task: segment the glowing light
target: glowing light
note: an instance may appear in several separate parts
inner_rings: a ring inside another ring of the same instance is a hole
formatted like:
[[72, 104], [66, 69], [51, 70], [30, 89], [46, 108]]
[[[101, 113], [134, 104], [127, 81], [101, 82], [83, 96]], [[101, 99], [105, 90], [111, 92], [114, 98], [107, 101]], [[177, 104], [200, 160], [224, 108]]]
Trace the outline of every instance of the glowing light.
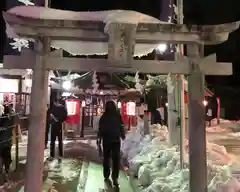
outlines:
[[62, 95], [63, 97], [67, 97], [71, 96], [71, 93], [67, 92], [63, 92]]
[[127, 111], [127, 115], [131, 116], [135, 116], [136, 112], [136, 106], [135, 102], [128, 102], [127, 105], [126, 109]]
[[8, 79], [0, 78], [0, 92], [3, 93], [18, 93], [19, 91], [19, 80], [17, 79]]
[[103, 91], [100, 91], [100, 95], [103, 95], [104, 94]]
[[66, 101], [66, 104], [68, 115], [76, 115], [76, 110], [77, 102], [71, 101]]
[[203, 104], [205, 107], [208, 105], [208, 102], [205, 100], [204, 99]]
[[155, 49], [159, 52], [162, 53], [166, 51], [167, 49], [167, 44], [159, 44], [157, 48]]
[[168, 107], [168, 103], [165, 103], [165, 106]]
[[81, 102], [81, 106], [84, 107], [86, 106], [86, 102], [84, 100]]
[[120, 103], [122, 102], [118, 102], [117, 105], [117, 106], [120, 110], [122, 104]]
[[64, 81], [62, 85], [63, 88], [67, 90], [69, 90], [72, 86], [72, 85], [71, 81]]

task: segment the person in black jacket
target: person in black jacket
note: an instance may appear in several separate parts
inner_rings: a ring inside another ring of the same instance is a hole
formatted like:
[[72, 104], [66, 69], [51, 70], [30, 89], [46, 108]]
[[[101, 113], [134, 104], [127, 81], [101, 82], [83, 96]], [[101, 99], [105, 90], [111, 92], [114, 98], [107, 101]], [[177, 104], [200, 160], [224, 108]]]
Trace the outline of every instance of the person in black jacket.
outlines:
[[117, 188], [118, 184], [118, 180], [120, 165], [120, 153], [121, 139], [125, 140], [125, 134], [124, 127], [122, 122], [120, 113], [119, 113], [115, 104], [113, 101], [108, 101], [106, 104], [105, 112], [104, 113], [100, 119], [99, 122], [98, 141], [96, 142], [100, 145], [101, 141], [102, 142], [103, 150], [103, 174], [106, 182], [111, 181], [109, 180], [110, 172], [110, 158], [112, 158], [112, 179], [113, 183]]
[[51, 128], [51, 135], [50, 154], [50, 160], [54, 158], [55, 154], [55, 142], [58, 137], [59, 146], [58, 148], [59, 150], [59, 157], [63, 157], [63, 148], [62, 127], [62, 123], [66, 120], [67, 116], [67, 111], [65, 107], [65, 106], [62, 105], [58, 99], [56, 99], [53, 103], [53, 104], [48, 111], [50, 120]]
[[151, 124], [158, 124], [162, 125], [162, 120], [161, 115], [159, 111], [155, 109], [155, 111], [154, 109], [151, 113]]
[[8, 174], [10, 166], [12, 161], [11, 154], [12, 141], [13, 133], [12, 133], [14, 126], [14, 118], [10, 110], [9, 106], [4, 105], [4, 112], [2, 116], [0, 118], [0, 156], [2, 160], [3, 165], [5, 169], [6, 174]]

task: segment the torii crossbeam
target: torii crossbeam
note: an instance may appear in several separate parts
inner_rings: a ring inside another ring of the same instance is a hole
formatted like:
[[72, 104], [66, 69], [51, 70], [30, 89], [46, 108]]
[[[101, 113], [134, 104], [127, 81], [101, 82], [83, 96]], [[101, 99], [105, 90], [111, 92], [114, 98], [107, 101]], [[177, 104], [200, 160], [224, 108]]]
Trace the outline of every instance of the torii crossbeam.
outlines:
[[[27, 170], [26, 175], [27, 181], [25, 187], [26, 192], [42, 192], [42, 179], [44, 140], [44, 128], [45, 110], [46, 102], [44, 98], [47, 88], [47, 71], [51, 69], [78, 71], [87, 71], [91, 70], [102, 71], [113, 71], [124, 72], [128, 71], [148, 73], [160, 73], [164, 74], [175, 73], [188, 74], [189, 106], [189, 155], [190, 177], [190, 192], [206, 192], [207, 187], [206, 168], [206, 146], [205, 123], [205, 110], [202, 102], [204, 99], [204, 74], [213, 75], [232, 75], [232, 64], [216, 63], [216, 57], [202, 58], [199, 52], [199, 44], [211, 44], [220, 43], [227, 40], [228, 34], [238, 28], [239, 22], [214, 26], [192, 26], [190, 29], [184, 25], [169, 24], [158, 22], [149, 16], [143, 15], [139, 15], [140, 13], [126, 11], [121, 13], [130, 14], [130, 22], [122, 22], [123, 14], [113, 22], [105, 22], [103, 17], [107, 12], [101, 13], [102, 18], [98, 20], [95, 13], [84, 13], [68, 12], [57, 10], [58, 14], [67, 16], [60, 19], [53, 14], [56, 10], [32, 7], [15, 7], [15, 8], [3, 14], [5, 20], [19, 37], [32, 38], [36, 40], [36, 48], [34, 52], [24, 53], [20, 56], [4, 56], [4, 68], [8, 69], [13, 68], [21, 69], [26, 68], [33, 68], [33, 81], [31, 103], [31, 109], [29, 133]], [[104, 53], [108, 53], [109, 60], [95, 59], [87, 59], [67, 58], [50, 55], [50, 48], [51, 42], [58, 41], [104, 42], [108, 44], [108, 50], [104, 50]], [[152, 45], [158, 44], [161, 42], [179, 44], [181, 43], [188, 44], [188, 59], [183, 57], [179, 60], [171, 62], [163, 61], [145, 61], [133, 60], [133, 53], [138, 51], [137, 44]], [[132, 24], [133, 13], [138, 14], [144, 21], [138, 21]], [[30, 14], [34, 12], [39, 14]]]

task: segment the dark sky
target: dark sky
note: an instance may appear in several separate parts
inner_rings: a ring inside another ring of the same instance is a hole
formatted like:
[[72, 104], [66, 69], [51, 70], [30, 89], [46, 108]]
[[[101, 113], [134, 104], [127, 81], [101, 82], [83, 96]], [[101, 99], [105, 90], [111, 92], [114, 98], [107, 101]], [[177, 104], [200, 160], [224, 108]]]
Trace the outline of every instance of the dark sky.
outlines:
[[[184, 7], [185, 21], [187, 22], [199, 24], [216, 24], [233, 21], [240, 20], [240, 13], [239, 9], [240, 1], [238, 0], [184, 0]], [[159, 17], [161, 9], [161, 0], [114, 0], [89, 0], [85, 1], [77, 0], [52, 0], [52, 6], [55, 8], [77, 11], [92, 11], [96, 10], [117, 9], [130, 9], [142, 12], [151, 15], [155, 17]], [[218, 60], [222, 61], [226, 61], [233, 62], [234, 68], [234, 75], [228, 78], [214, 77], [208, 78], [208, 82], [212, 84], [227, 84], [233, 86], [240, 86], [239, 80], [240, 70], [240, 31], [238, 30], [230, 35], [229, 39], [227, 42], [217, 46], [206, 47], [206, 53], [208, 54], [213, 52], [217, 52]], [[1, 17], [1, 23], [0, 30], [1, 28], [0, 53], [0, 59], [2, 58], [4, 41], [3, 30], [3, 22]], [[4, 0], [0, 0], [0, 8], [3, 9], [4, 7]]]

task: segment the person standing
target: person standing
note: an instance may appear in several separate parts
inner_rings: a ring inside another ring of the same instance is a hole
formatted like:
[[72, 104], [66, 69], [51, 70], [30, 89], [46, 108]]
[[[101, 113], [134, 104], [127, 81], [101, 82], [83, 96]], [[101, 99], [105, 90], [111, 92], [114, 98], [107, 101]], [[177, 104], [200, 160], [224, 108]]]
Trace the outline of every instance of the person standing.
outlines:
[[101, 145], [102, 142], [103, 152], [103, 174], [105, 181], [105, 182], [109, 182], [110, 170], [110, 157], [112, 160], [112, 180], [115, 187], [118, 187], [118, 181], [120, 166], [120, 153], [121, 139], [125, 140], [125, 132], [120, 113], [119, 113], [115, 104], [114, 101], [107, 101], [105, 111], [99, 121], [99, 127], [97, 145]]
[[154, 110], [152, 110], [151, 115], [151, 124], [158, 124], [162, 125], [162, 120], [160, 112], [156, 109]]
[[55, 99], [53, 102], [53, 104], [49, 111], [49, 115], [51, 127], [51, 135], [50, 154], [50, 160], [52, 160], [55, 156], [55, 143], [56, 139], [58, 139], [59, 147], [58, 145], [59, 154], [59, 158], [63, 157], [63, 142], [62, 133], [63, 133], [62, 123], [66, 120], [67, 116], [67, 111], [64, 105], [61, 104], [59, 99]]
[[13, 134], [14, 122], [14, 118], [11, 112], [11, 110], [9, 106], [5, 105], [4, 108], [4, 112], [2, 116], [0, 118], [0, 156], [5, 169], [5, 173], [8, 174], [12, 160], [11, 155], [12, 142]]

